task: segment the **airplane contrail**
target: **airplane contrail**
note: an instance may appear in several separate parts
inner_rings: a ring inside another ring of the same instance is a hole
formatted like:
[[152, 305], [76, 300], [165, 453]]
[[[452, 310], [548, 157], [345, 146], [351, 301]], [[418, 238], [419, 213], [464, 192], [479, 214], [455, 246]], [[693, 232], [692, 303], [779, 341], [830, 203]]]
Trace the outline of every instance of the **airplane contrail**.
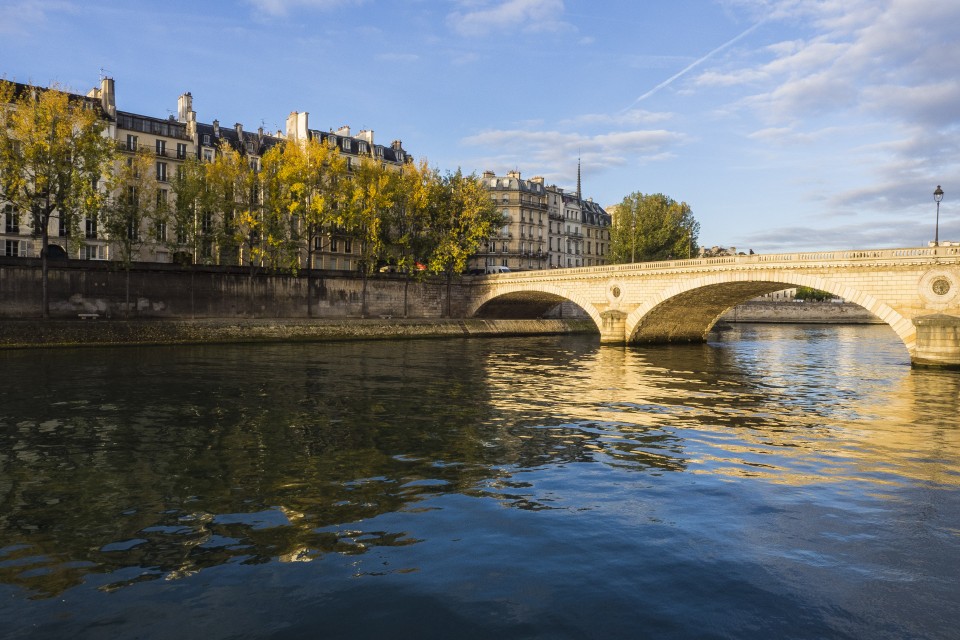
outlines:
[[716, 54], [737, 42], [751, 33], [764, 24], [765, 20], [761, 20], [733, 38], [717, 47], [693, 62], [680, 71], [640, 96], [627, 107], [622, 110], [621, 114], [632, 108], [639, 103], [675, 81]]

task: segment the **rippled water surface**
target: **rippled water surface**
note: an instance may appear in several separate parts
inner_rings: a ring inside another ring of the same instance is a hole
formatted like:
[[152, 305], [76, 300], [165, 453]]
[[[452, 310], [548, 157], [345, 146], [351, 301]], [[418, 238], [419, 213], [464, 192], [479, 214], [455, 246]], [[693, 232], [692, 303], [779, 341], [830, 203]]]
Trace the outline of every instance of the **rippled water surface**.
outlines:
[[960, 374], [910, 369], [906, 351], [887, 327], [747, 326], [719, 334], [707, 345], [629, 349], [600, 346], [590, 337], [0, 352], [0, 638], [957, 638], [960, 616]]

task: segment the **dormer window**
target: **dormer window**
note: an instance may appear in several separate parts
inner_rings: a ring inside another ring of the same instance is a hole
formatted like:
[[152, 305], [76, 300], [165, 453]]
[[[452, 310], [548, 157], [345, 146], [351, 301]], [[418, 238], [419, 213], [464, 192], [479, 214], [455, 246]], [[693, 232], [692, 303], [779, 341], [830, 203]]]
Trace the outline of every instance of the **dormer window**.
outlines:
[[209, 134], [204, 134], [202, 137], [202, 144], [208, 146], [211, 144], [211, 139]]
[[342, 147], [344, 151], [350, 151], [350, 141], [347, 137], [342, 140]]

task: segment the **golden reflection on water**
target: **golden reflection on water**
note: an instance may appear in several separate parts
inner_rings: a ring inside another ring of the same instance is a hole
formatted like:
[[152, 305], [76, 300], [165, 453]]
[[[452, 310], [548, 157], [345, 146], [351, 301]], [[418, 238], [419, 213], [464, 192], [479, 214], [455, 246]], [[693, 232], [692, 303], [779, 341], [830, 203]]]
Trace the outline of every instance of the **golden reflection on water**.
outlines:
[[[515, 421], [503, 437], [523, 440], [552, 439], [556, 444], [589, 452], [587, 459], [655, 467], [730, 478], [753, 478], [784, 485], [855, 482], [881, 486], [916, 481], [953, 486], [960, 485], [960, 374], [949, 372], [911, 369], [902, 345], [887, 326], [824, 328], [819, 336], [798, 328], [753, 327], [745, 341], [740, 334], [706, 345], [630, 348], [603, 346], [577, 352], [570, 350], [533, 357], [516, 353], [489, 354], [486, 363], [490, 405]], [[824, 353], [823, 335], [830, 336], [829, 352]]]

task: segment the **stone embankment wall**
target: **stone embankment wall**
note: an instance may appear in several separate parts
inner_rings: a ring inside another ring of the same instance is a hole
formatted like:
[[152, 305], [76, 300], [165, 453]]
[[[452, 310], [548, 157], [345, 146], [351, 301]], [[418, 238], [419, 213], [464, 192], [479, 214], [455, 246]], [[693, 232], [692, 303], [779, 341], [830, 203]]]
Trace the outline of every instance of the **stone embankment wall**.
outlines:
[[[126, 272], [114, 263], [70, 262], [52, 264], [48, 274], [51, 318], [77, 318], [79, 314], [96, 314], [102, 318], [149, 318], [172, 319], [217, 318], [307, 318], [308, 278], [257, 273], [252, 276], [243, 268], [197, 266], [185, 269], [172, 265], [139, 265]], [[456, 278], [448, 289], [444, 278], [434, 278], [423, 282], [407, 281], [402, 274], [378, 274], [367, 279], [365, 301], [363, 277], [351, 272], [316, 272], [311, 289], [314, 317], [333, 318], [392, 316], [397, 317], [438, 318], [447, 316], [449, 292], [449, 317], [463, 316], [465, 288]], [[38, 260], [0, 258], [0, 318], [27, 318], [41, 316], [41, 273]]]
[[809, 323], [832, 324], [883, 324], [882, 320], [878, 318], [861, 306], [851, 303], [817, 302], [748, 302], [735, 307], [721, 316], [720, 321], [754, 323]]
[[291, 342], [427, 338], [447, 338], [598, 333], [591, 320], [439, 320], [371, 319], [330, 320], [264, 319], [142, 320], [27, 320], [0, 320], [0, 348], [129, 345]]

